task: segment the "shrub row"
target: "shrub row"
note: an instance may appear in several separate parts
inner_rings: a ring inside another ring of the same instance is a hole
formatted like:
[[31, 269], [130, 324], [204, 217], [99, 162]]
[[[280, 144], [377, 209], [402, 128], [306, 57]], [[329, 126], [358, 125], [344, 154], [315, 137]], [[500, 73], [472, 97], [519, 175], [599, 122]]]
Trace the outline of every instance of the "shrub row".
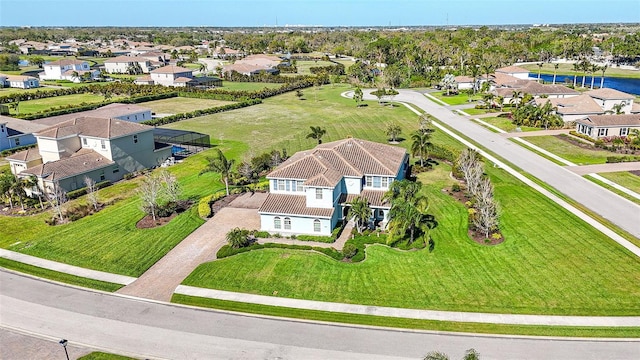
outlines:
[[26, 145], [9, 149], [4, 150], [0, 152], [0, 156], [5, 157], [21, 151], [36, 147], [38, 145], [36, 144], [29, 144], [31, 145]]
[[224, 190], [220, 190], [215, 193], [202, 197], [199, 202], [198, 207], [198, 212], [200, 217], [205, 218], [210, 218], [213, 214], [212, 215], [211, 205], [215, 202], [226, 196], [226, 192]]
[[241, 82], [251, 82], [274, 83], [285, 83], [308, 82], [313, 83], [315, 76], [306, 75], [290, 76], [285, 76], [273, 75], [266, 73], [261, 73], [257, 75], [246, 75], [239, 73], [235, 71], [231, 71], [224, 74], [223, 78], [228, 81]]
[[260, 99], [247, 100], [247, 101], [224, 105], [223, 106], [215, 107], [184, 113], [172, 115], [161, 118], [154, 119], [142, 122], [144, 124], [154, 126], [164, 125], [175, 122], [196, 117], [218, 113], [227, 111], [246, 107], [258, 104], [262, 102]]
[[608, 156], [606, 160], [607, 163], [612, 163], [631, 162], [640, 161], [640, 156]]
[[99, 107], [114, 103], [121, 103], [134, 104], [138, 103], [164, 99], [178, 96], [178, 92], [170, 92], [168, 93], [164, 93], [135, 97], [124, 99], [113, 100], [68, 108], [30, 114], [22, 114], [14, 115], [12, 116], [26, 120], [33, 120], [42, 118], [62, 115], [97, 109]]
[[331, 248], [311, 247], [313, 246], [301, 245], [277, 244], [273, 243], [259, 244], [255, 243], [249, 246], [241, 248], [233, 248], [229, 245], [225, 245], [218, 251], [216, 255], [218, 259], [254, 250], [269, 248], [291, 249], [296, 250], [313, 250], [324, 254], [336, 260], [341, 260], [344, 258], [343, 254], [335, 249]]
[[[66, 197], [70, 200], [75, 199], [86, 194], [87, 193], [87, 189], [88, 188], [84, 187], [79, 189], [71, 191], [66, 194]], [[97, 190], [104, 188], [111, 185], [112, 184], [110, 181], [106, 180], [95, 184]]]
[[[302, 241], [320, 242], [325, 243], [331, 243], [335, 242], [335, 238], [331, 236], [326, 236], [306, 235], [297, 235], [296, 234], [295, 239]], [[294, 238], [292, 235], [292, 239]]]
[[576, 132], [578, 131], [573, 130], [569, 132], [570, 134], [571, 135], [588, 141], [594, 143], [596, 140], [592, 138], [587, 135]]
[[429, 150], [429, 155], [433, 158], [444, 160], [448, 161], [452, 163], [456, 160], [459, 154], [456, 150], [435, 144], [433, 144]]
[[344, 75], [345, 73], [345, 66], [341, 63], [335, 63], [335, 65], [319, 66], [310, 68], [310, 72], [313, 74], [321, 74], [323, 73], [333, 75]]
[[160, 85], [139, 85], [121, 82], [114, 82], [104, 85], [87, 85], [75, 87], [70, 87], [48, 90], [37, 90], [33, 92], [21, 92], [0, 96], [0, 103], [4, 104], [13, 102], [33, 100], [67, 95], [91, 93], [100, 94], [110, 93], [113, 94], [125, 94], [129, 96], [140, 95], [151, 95], [159, 93], [174, 92], [174, 90]]

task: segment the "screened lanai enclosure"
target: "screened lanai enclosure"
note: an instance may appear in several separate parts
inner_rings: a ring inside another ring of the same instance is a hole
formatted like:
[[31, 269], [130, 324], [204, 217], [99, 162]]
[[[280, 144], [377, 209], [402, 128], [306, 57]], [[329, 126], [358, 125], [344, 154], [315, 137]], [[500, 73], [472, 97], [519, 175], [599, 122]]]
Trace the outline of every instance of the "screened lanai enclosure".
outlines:
[[196, 132], [180, 130], [160, 128], [154, 128], [154, 141], [158, 143], [163, 143], [172, 145], [172, 156], [183, 157], [205, 150], [211, 147], [210, 142], [210, 137], [209, 135]]

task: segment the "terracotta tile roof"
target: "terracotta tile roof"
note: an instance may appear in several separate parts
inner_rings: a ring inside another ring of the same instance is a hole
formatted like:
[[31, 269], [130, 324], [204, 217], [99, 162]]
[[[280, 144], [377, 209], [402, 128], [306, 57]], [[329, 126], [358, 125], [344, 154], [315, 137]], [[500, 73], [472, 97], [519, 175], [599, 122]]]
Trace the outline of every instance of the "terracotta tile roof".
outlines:
[[632, 105], [631, 112], [632, 113], [640, 113], [640, 104], [634, 102]]
[[465, 76], [460, 75], [462, 76], [457, 76], [455, 77], [455, 81], [458, 83], [473, 83], [474, 81], [473, 77]]
[[536, 104], [539, 106], [543, 106], [546, 102], [550, 102], [552, 106], [557, 108], [557, 113], [561, 115], [592, 114], [603, 114], [604, 110], [589, 96], [584, 94], [579, 96], [564, 98], [551, 98], [553, 99], [541, 98], [535, 99]]
[[606, 88], [597, 89], [585, 92], [589, 96], [600, 99], [618, 100], [627, 99], [633, 99], [634, 96], [614, 89]]
[[579, 95], [580, 93], [575, 90], [562, 85], [541, 84], [535, 81], [528, 81], [521, 89], [522, 92], [527, 93], [534, 95]]
[[591, 126], [602, 127], [617, 127], [632, 126], [636, 127], [640, 126], [640, 114], [622, 114], [620, 115], [591, 115], [584, 119], [577, 120], [577, 122], [583, 124]]
[[24, 162], [28, 162], [41, 158], [40, 154], [37, 148], [29, 148], [29, 149], [22, 151], [16, 153], [6, 157], [7, 160], [12, 160]]
[[327, 179], [325, 183], [337, 183], [342, 176], [363, 176], [363, 174], [396, 176], [403, 163], [407, 151], [403, 148], [357, 139], [350, 138], [343, 140], [322, 144], [311, 150], [296, 153], [267, 176], [271, 178], [285, 178], [305, 180], [314, 178], [319, 175], [324, 175]]
[[223, 68], [223, 72], [228, 72], [235, 71], [242, 74], [246, 74], [251, 73], [255, 71], [265, 70], [269, 68], [264, 66], [248, 64], [238, 63], [233, 63], [235, 64], [228, 65]]
[[43, 64], [46, 65], [56, 65], [60, 66], [73, 65], [80, 65], [84, 63], [85, 63], [89, 64], [85, 61], [78, 60], [74, 59], [63, 59], [55, 61], [54, 61]]
[[182, 82], [186, 83], [194, 80], [191, 78], [183, 77], [179, 77], [175, 79], [174, 82], [178, 83], [182, 83]]
[[142, 62], [148, 62], [149, 60], [145, 58], [136, 56], [118, 56], [104, 61], [104, 63], [123, 63]]
[[503, 73], [495, 73], [490, 75], [490, 80], [497, 86], [523, 86], [527, 80], [520, 79]]
[[81, 117], [66, 121], [40, 131], [35, 134], [37, 136], [53, 138], [60, 138], [72, 135], [81, 135], [100, 138], [109, 139], [153, 129], [152, 127], [146, 125], [118, 119], [90, 117]]
[[344, 204], [349, 203], [358, 196], [366, 198], [369, 203], [371, 207], [381, 208], [385, 208], [389, 209], [391, 205], [387, 202], [381, 200], [386, 192], [384, 191], [368, 190], [364, 189], [360, 194], [342, 194], [339, 203]]
[[85, 173], [94, 170], [113, 164], [113, 162], [93, 150], [83, 149], [70, 157], [38, 165], [23, 171], [19, 174], [28, 174], [37, 176], [49, 181], [54, 181]]
[[32, 123], [44, 125], [41, 129], [80, 117], [90, 117], [111, 118], [115, 118], [119, 117], [147, 111], [151, 111], [152, 109], [132, 104], [114, 103], [96, 109], [69, 114], [54, 116], [31, 121]]
[[339, 172], [328, 167], [325, 171], [310, 178], [303, 183], [303, 185], [308, 186], [325, 187], [329, 187], [334, 188], [342, 179], [343, 175]]
[[529, 70], [516, 66], [506, 66], [508, 67], [503, 67], [495, 70], [495, 72], [504, 73], [508, 73], [506, 74], [513, 73], [529, 73]]
[[331, 218], [335, 208], [316, 208], [306, 207], [306, 195], [296, 195], [278, 194], [270, 193], [267, 198], [258, 211], [260, 213], [264, 213], [286, 215], [299, 215], [313, 217]]
[[169, 65], [162, 67], [153, 70], [149, 73], [156, 74], [172, 74], [188, 72], [192, 73], [192, 70], [187, 68], [177, 66], [173, 65]]

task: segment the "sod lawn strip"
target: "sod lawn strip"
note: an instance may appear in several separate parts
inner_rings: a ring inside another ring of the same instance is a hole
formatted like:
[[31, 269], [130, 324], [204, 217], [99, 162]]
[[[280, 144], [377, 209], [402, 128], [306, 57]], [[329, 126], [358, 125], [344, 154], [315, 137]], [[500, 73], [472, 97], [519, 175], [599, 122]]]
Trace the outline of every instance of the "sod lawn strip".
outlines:
[[[517, 125], [513, 124], [511, 120], [505, 117], [486, 117], [484, 118], [478, 119], [500, 129], [507, 132], [516, 132], [518, 127]], [[542, 130], [539, 128], [523, 126], [520, 126], [520, 131], [524, 132], [531, 131], [537, 131]]]
[[[534, 190], [526, 186], [499, 168], [486, 167], [495, 187], [495, 195], [500, 207], [501, 230], [506, 242], [497, 246], [484, 246], [471, 241], [467, 235], [467, 209], [442, 190], [450, 185], [448, 179], [424, 181], [431, 211], [440, 224], [431, 234], [436, 244], [432, 254], [427, 250], [405, 252], [378, 245], [368, 247], [366, 261], [352, 264], [336, 261], [326, 256], [309, 252], [280, 249], [257, 250], [201, 265], [182, 283], [186, 285], [249, 293], [303, 299], [408, 308], [498, 313], [571, 315], [640, 315], [640, 307], [637, 300], [640, 295], [640, 259]], [[443, 163], [443, 172], [448, 173], [448, 168]]]
[[225, 101], [206, 99], [179, 97], [173, 97], [173, 98], [151, 101], [137, 104], [140, 106], [151, 108], [153, 113], [160, 114], [173, 114], [189, 112], [209, 108], [217, 107], [233, 103], [230, 101]]
[[[105, 100], [103, 96], [90, 93], [78, 94], [59, 96], [25, 101], [20, 101], [18, 107], [18, 114], [29, 114], [43, 111], [47, 111], [57, 107], [70, 105], [74, 106], [78, 106], [82, 103], [91, 104], [103, 102]], [[15, 110], [11, 110], [12, 114], [16, 114]]]
[[451, 95], [446, 95], [446, 92], [440, 91], [436, 92], [432, 92], [429, 94], [450, 105], [459, 105], [470, 104], [483, 98], [478, 94], [470, 96], [468, 94], [464, 93], [455, 94], [451, 93]]
[[133, 358], [125, 356], [108, 353], [102, 352], [92, 352], [88, 354], [78, 358], [78, 360], [136, 360], [136, 358]]
[[[599, 173], [599, 175], [624, 187], [637, 193], [640, 193], [640, 175], [637, 175], [630, 172], [623, 171], [621, 172]], [[640, 172], [637, 173], [640, 174]]]
[[564, 159], [579, 165], [602, 164], [606, 163], [607, 156], [622, 156], [618, 154], [604, 150], [600, 150], [585, 148], [578, 146], [554, 136], [536, 136], [534, 137], [526, 137], [524, 140], [540, 147]]
[[604, 182], [589, 175], [583, 175], [586, 179], [595, 183], [602, 187], [603, 187], [627, 199], [628, 200], [640, 205], [640, 199], [639, 199], [624, 192]]
[[64, 273], [42, 268], [3, 258], [0, 258], [0, 267], [16, 271], [51, 280], [78, 286], [109, 292], [114, 292], [123, 287], [123, 285], [107, 282], [86, 278]]
[[509, 335], [556, 336], [587, 337], [636, 338], [640, 332], [640, 328], [615, 328], [581, 327], [508, 325], [479, 323], [468, 323], [383, 317], [366, 315], [310, 310], [246, 303], [174, 294], [171, 301], [176, 303], [193, 306], [210, 308], [236, 312], [257, 314], [280, 317], [350, 324], [408, 329], [470, 333], [502, 334]]

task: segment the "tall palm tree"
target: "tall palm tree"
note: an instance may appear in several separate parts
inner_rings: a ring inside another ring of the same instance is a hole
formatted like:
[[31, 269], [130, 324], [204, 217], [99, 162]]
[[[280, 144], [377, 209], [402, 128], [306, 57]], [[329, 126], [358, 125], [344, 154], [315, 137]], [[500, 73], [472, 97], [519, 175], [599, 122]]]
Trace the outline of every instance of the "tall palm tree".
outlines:
[[581, 62], [582, 78], [582, 80], [581, 87], [584, 88], [586, 77], [586, 73], [589, 71], [590, 67], [590, 63], [586, 59]]
[[322, 138], [326, 133], [326, 129], [322, 128], [318, 126], [310, 126], [311, 132], [305, 137], [307, 138], [311, 138], [317, 140], [318, 144], [322, 144]]
[[[421, 195], [417, 195], [413, 200], [398, 198], [394, 200], [389, 211], [389, 230], [390, 236], [389, 240], [392, 241], [395, 237], [404, 235], [409, 233], [409, 239], [410, 243], [415, 242], [417, 231], [421, 230], [426, 234], [428, 230], [436, 227], [437, 223], [434, 216], [426, 213], [428, 206], [427, 198]], [[426, 236], [425, 243], [426, 245]]]
[[[44, 208], [42, 200], [42, 193], [40, 189], [37, 177], [33, 175], [30, 176], [22, 179], [21, 179], [23, 183], [25, 188], [31, 189], [32, 196], [35, 193], [39, 201], [39, 202], [41, 209], [45, 209]], [[35, 187], [35, 191], [33, 190]]]
[[537, 64], [538, 68], [538, 82], [540, 81], [541, 75], [541, 70], [543, 66], [543, 63], [541, 62]]
[[554, 66], [554, 70], [553, 83], [555, 86], [556, 81], [557, 71], [559, 67], [559, 63], [555, 63]]
[[394, 143], [397, 142], [397, 138], [400, 134], [402, 130], [400, 126], [396, 123], [392, 123], [387, 126], [386, 130], [386, 134], [390, 137], [390, 141]]
[[199, 173], [202, 174], [208, 172], [215, 172], [220, 173], [225, 185], [227, 195], [230, 195], [229, 188], [229, 180], [235, 160], [231, 160], [227, 159], [220, 149], [216, 149], [215, 156], [211, 157], [207, 157], [208, 165]]
[[579, 69], [580, 71], [580, 66], [578, 62], [577, 62], [573, 64], [574, 77], [573, 82], [573, 87], [575, 88], [577, 84], [577, 76]]
[[600, 84], [600, 88], [603, 88], [604, 81], [604, 77], [605, 73], [608, 68], [608, 65], [605, 65], [600, 68], [601, 72], [602, 70], [602, 75]]
[[367, 223], [371, 217], [372, 211], [366, 198], [357, 196], [350, 202], [351, 207], [350, 212], [354, 217], [356, 221], [357, 228], [359, 233], [362, 233], [362, 229], [365, 228]]
[[591, 79], [590, 90], [593, 90], [594, 83], [595, 73], [600, 70], [600, 67], [594, 64], [590, 66], [589, 70], [591, 74]]
[[411, 199], [415, 198], [420, 191], [421, 187], [421, 183], [417, 182], [410, 181], [406, 179], [402, 179], [404, 180], [394, 181], [390, 184], [389, 189], [381, 199], [385, 202], [393, 202], [393, 200], [400, 198]]
[[413, 156], [420, 156], [420, 165], [424, 167], [424, 158], [428, 155], [428, 151], [432, 144], [430, 141], [432, 133], [424, 131], [417, 131], [412, 134], [411, 138], [413, 141], [411, 148], [411, 152]]

